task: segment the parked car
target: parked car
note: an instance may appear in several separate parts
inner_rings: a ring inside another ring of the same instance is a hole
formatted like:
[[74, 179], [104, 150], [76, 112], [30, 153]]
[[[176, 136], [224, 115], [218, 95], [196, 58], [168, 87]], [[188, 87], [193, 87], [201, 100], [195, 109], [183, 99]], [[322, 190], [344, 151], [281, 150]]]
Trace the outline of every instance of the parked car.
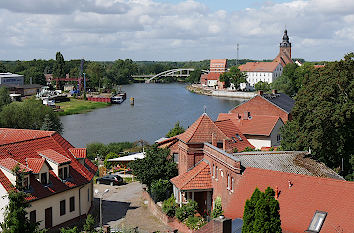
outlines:
[[96, 183], [99, 184], [107, 184], [112, 186], [115, 185], [120, 185], [124, 183], [123, 178], [118, 175], [109, 175], [99, 178], [96, 179]]

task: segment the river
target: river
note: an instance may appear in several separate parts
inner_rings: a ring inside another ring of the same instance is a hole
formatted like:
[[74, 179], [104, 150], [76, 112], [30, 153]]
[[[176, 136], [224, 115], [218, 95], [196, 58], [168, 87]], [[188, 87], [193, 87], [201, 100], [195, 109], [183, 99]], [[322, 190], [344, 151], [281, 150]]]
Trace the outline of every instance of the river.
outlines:
[[[77, 147], [85, 147], [88, 143], [95, 142], [101, 142], [106, 143], [115, 142], [143, 140], [152, 143], [159, 138], [163, 137], [174, 125], [178, 120], [186, 128], [192, 124], [204, 111], [204, 105], [208, 115], [215, 121], [219, 113], [223, 112], [227, 112], [235, 106], [239, 104], [241, 100], [231, 98], [215, 97], [195, 94], [186, 90], [185, 84], [172, 83], [170, 84], [154, 84], [136, 83], [122, 86], [122, 90], [127, 93], [127, 100], [121, 104], [115, 105], [105, 108], [97, 109], [91, 112], [84, 114], [70, 115], [60, 117], [64, 127], [63, 136], [73, 145]], [[135, 106], [130, 105], [129, 97], [135, 97]]]

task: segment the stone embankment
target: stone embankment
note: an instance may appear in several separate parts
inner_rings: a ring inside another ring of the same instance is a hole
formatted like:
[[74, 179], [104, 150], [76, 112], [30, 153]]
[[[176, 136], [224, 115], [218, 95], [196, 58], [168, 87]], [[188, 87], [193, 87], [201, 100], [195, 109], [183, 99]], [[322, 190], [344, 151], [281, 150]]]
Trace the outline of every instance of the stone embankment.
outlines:
[[199, 94], [207, 95], [211, 96], [228, 97], [244, 99], [249, 99], [253, 98], [256, 94], [256, 92], [249, 92], [233, 91], [221, 90], [217, 90], [206, 87], [204, 87], [199, 84], [191, 84], [193, 85], [188, 85], [187, 88], [190, 91]]

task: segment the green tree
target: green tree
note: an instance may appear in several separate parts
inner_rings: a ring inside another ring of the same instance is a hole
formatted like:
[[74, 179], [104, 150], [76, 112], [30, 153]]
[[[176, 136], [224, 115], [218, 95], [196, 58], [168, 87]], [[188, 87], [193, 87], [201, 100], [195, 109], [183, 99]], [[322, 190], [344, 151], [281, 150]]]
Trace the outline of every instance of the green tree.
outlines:
[[79, 232], [76, 226], [72, 228], [61, 228], [60, 231], [62, 233], [78, 233]]
[[179, 121], [177, 121], [174, 127], [174, 128], [171, 129], [166, 135], [166, 137], [170, 138], [185, 132], [185, 129], [181, 126]]
[[96, 232], [95, 229], [95, 221], [94, 217], [90, 214], [89, 214], [86, 219], [86, 221], [84, 225], [84, 231], [86, 231], [88, 233], [92, 233]]
[[27, 217], [26, 208], [31, 207], [30, 203], [26, 200], [27, 194], [21, 191], [23, 187], [22, 186], [23, 174], [18, 165], [12, 170], [16, 176], [16, 189], [9, 192], [8, 196], [9, 204], [5, 207], [4, 222], [0, 224], [1, 228], [2, 228], [2, 232], [7, 233], [13, 233], [17, 232], [30, 233], [38, 231], [38, 223], [31, 223]]
[[27, 99], [22, 102], [14, 102], [2, 108], [2, 110], [0, 113], [0, 125], [7, 128], [30, 129], [47, 129], [55, 131], [62, 133], [63, 127], [59, 117], [51, 108], [42, 104], [41, 101], [33, 99]]
[[271, 84], [270, 84], [267, 82], [260, 81], [255, 84], [255, 88], [257, 91], [260, 90], [267, 91], [271, 90]]
[[234, 66], [230, 68], [230, 71], [222, 73], [220, 76], [220, 81], [225, 82], [225, 86], [229, 88], [231, 84], [234, 84], [235, 88], [238, 89], [241, 83], [247, 82], [246, 78], [247, 78], [246, 74], [242, 72], [235, 66]]
[[217, 198], [216, 196], [214, 207], [212, 213], [211, 211], [211, 216], [212, 218], [216, 218], [222, 215], [223, 212], [222, 207], [221, 197], [219, 195]]
[[244, 211], [242, 233], [251, 233], [255, 232], [260, 233], [272, 232], [277, 233], [281, 233], [281, 222], [279, 212], [279, 203], [274, 197], [274, 190], [268, 187], [263, 194], [257, 187], [255, 190], [250, 199], [246, 201]]
[[97, 62], [90, 62], [87, 67], [86, 69], [86, 73], [89, 81], [88, 82], [88, 86], [92, 88], [101, 88], [103, 84], [103, 80], [105, 77], [106, 76], [104, 67], [99, 63]]
[[1, 111], [3, 107], [11, 103], [11, 99], [9, 95], [10, 94], [7, 87], [0, 87], [0, 111]]
[[143, 159], [138, 159], [129, 163], [129, 167], [132, 169], [133, 173], [142, 183], [147, 185], [150, 191], [152, 181], [159, 180], [159, 179], [168, 180], [178, 175], [178, 171], [176, 165], [172, 159], [171, 160], [170, 151], [167, 149], [159, 148], [155, 145], [154, 145], [146, 151], [146, 157]]
[[[292, 111], [292, 121], [288, 121], [281, 131], [282, 137], [281, 146], [286, 150], [307, 150], [311, 147], [312, 156], [324, 163], [328, 166], [342, 172], [344, 176], [353, 172], [353, 168], [349, 162], [354, 150], [354, 116], [354, 54], [352, 53], [345, 56], [344, 60], [328, 63], [324, 68], [315, 70], [303, 82], [303, 86], [298, 93], [294, 107]], [[341, 166], [343, 158], [344, 167]]]
[[107, 154], [104, 161], [104, 166], [107, 168], [111, 168], [112, 164], [112, 162], [110, 162], [107, 160], [120, 157], [121, 156], [113, 152], [111, 152]]
[[7, 69], [5, 65], [1, 62], [0, 63], [0, 73], [4, 73], [7, 72]]
[[27, 69], [23, 72], [23, 73], [25, 77], [25, 82], [26, 84], [30, 84], [30, 80], [32, 79], [32, 83], [35, 84], [46, 85], [46, 82], [45, 77], [42, 69], [41, 71], [40, 68], [36, 67], [31, 67]]
[[156, 202], [158, 202], [166, 200], [172, 191], [172, 186], [169, 180], [166, 180], [161, 179], [157, 180], [154, 180], [151, 184], [151, 193], [152, 199]]
[[192, 83], [198, 83], [200, 82], [200, 78], [202, 74], [201, 69], [195, 69], [194, 71], [190, 73], [190, 75], [186, 80], [187, 82]]
[[[57, 52], [56, 55], [56, 61], [54, 65], [53, 73], [53, 77], [56, 78], [64, 78], [66, 75], [65, 67], [65, 63], [63, 55], [59, 52]], [[61, 88], [62, 84], [62, 82], [59, 82], [59, 87], [56, 88]]]

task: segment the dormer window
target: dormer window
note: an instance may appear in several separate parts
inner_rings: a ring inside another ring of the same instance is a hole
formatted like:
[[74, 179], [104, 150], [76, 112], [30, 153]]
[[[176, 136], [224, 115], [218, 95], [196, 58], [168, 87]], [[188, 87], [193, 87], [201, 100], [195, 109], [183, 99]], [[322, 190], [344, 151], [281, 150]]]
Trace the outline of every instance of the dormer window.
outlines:
[[69, 177], [69, 171], [68, 166], [64, 166], [66, 167], [60, 167], [59, 170], [58, 175], [60, 179], [65, 180]]
[[23, 177], [22, 186], [24, 190], [30, 189], [29, 188], [29, 176], [25, 176]]
[[47, 173], [48, 172], [43, 172], [45, 173], [41, 173], [40, 178], [41, 183], [45, 185], [48, 184]]

